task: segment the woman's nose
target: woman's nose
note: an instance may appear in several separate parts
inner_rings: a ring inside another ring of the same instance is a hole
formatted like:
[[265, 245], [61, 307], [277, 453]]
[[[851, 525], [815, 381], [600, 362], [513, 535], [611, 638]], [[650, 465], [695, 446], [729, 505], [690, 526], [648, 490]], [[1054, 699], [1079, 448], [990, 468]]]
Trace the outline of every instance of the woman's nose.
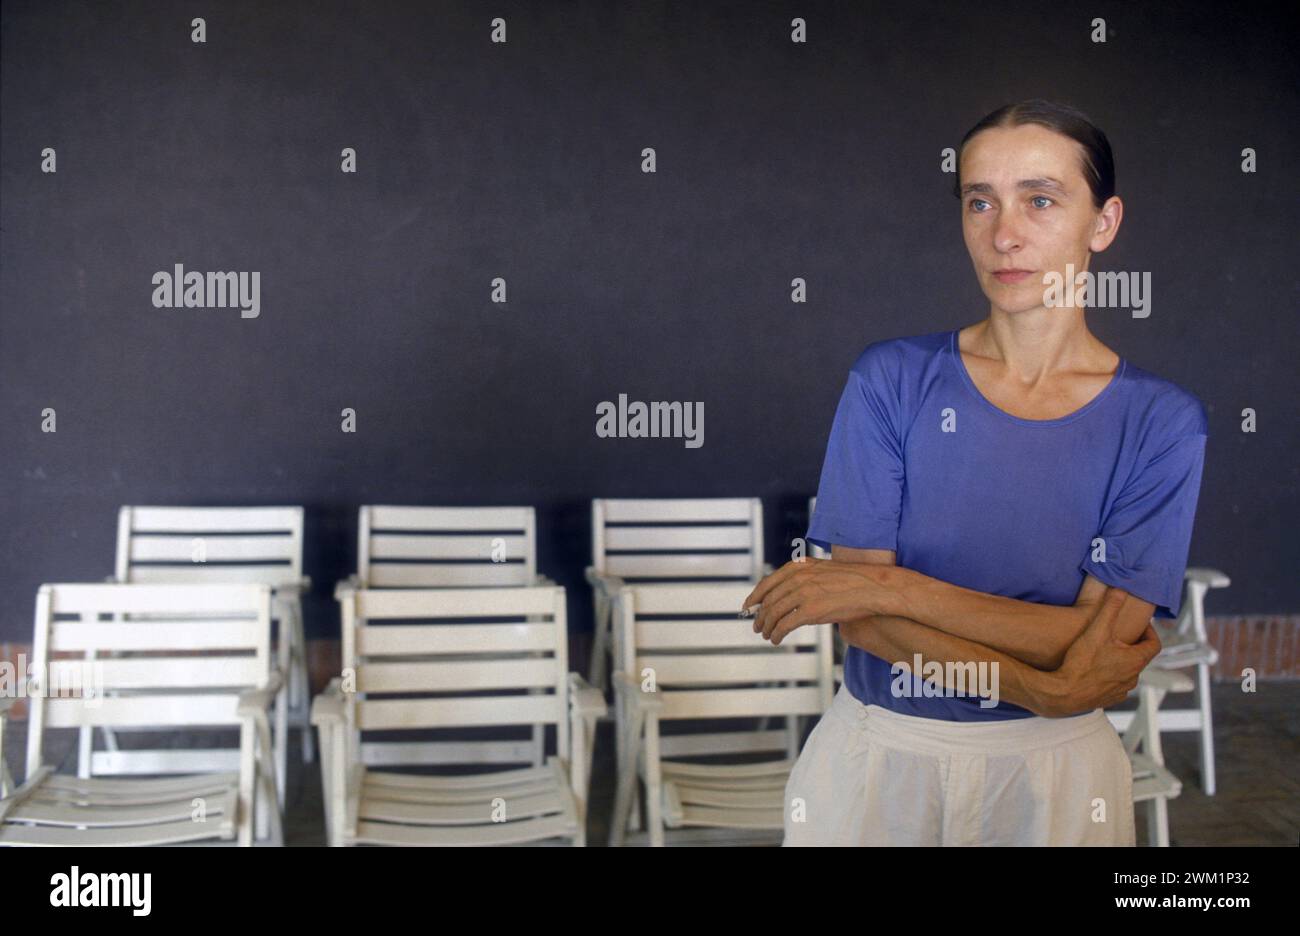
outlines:
[[1017, 218], [1008, 213], [1004, 212], [999, 215], [994, 232], [995, 246], [999, 252], [1005, 253], [1022, 246], [1022, 237]]

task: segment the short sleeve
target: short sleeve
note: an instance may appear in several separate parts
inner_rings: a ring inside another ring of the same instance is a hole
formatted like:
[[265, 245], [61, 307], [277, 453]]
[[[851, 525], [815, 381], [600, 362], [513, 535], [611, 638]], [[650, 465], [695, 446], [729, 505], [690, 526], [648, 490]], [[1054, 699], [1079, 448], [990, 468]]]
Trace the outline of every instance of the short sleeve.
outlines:
[[868, 347], [849, 374], [834, 417], [822, 469], [814, 512], [805, 539], [829, 551], [834, 544], [856, 548], [896, 550], [904, 480], [904, 468], [897, 379], [890, 376], [880, 353]]
[[1178, 614], [1201, 480], [1207, 435], [1196, 431], [1172, 443], [1130, 480], [1103, 521], [1099, 534], [1104, 544], [1104, 561], [1098, 561], [1093, 548], [1079, 568], [1110, 586], [1117, 587], [1156, 605], [1155, 616], [1170, 619]]

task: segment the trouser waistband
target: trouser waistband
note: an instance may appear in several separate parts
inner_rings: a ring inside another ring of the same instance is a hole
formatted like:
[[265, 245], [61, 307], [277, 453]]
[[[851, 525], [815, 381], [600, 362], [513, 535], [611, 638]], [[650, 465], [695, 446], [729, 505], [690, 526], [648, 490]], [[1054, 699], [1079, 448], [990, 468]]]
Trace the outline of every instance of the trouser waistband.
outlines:
[[1071, 741], [1099, 730], [1104, 723], [1109, 728], [1109, 720], [1100, 708], [1085, 714], [1060, 718], [1034, 716], [996, 721], [966, 722], [927, 718], [895, 712], [874, 704], [864, 704], [850, 693], [846, 685], [841, 685], [828, 714], [843, 720], [854, 730], [865, 732], [874, 739], [888, 746], [932, 754], [1014, 754]]

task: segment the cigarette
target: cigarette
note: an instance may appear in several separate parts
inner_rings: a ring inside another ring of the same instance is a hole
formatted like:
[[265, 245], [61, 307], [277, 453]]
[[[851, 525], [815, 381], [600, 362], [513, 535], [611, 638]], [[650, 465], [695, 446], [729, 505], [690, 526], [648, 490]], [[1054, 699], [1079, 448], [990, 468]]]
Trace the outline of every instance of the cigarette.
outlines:
[[744, 619], [755, 618], [762, 606], [761, 602], [746, 608], [737, 614], [739, 618]]

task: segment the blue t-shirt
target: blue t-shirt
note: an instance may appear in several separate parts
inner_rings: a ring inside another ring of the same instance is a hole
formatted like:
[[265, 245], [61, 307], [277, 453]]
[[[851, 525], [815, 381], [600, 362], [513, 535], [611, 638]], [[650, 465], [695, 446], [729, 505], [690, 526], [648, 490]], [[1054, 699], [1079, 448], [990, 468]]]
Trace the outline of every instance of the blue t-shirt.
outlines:
[[[833, 546], [895, 550], [897, 565], [955, 585], [1029, 602], [1073, 606], [1086, 573], [1156, 605], [1156, 617], [1171, 618], [1178, 613], [1209, 427], [1202, 403], [1185, 389], [1121, 360], [1116, 375], [1094, 399], [1068, 416], [1047, 420], [1023, 420], [996, 407], [978, 391], [960, 357], [956, 330], [873, 343], [853, 363], [834, 418], [807, 540], [829, 550]], [[891, 663], [850, 645], [845, 656], [845, 684], [856, 699], [906, 714], [954, 721], [982, 721], [1029, 717], [1034, 713], [1004, 700], [982, 708], [974, 684], [966, 695], [926, 698], [919, 678], [891, 674]]]

